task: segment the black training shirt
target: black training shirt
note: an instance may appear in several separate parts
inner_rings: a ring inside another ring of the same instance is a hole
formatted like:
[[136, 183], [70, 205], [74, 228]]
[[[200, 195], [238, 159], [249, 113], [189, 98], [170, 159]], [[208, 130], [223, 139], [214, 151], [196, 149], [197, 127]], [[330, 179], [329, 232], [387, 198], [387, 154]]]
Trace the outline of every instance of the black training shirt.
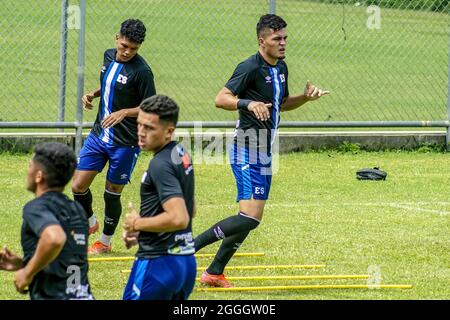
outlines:
[[141, 198], [140, 215], [143, 217], [152, 217], [164, 212], [163, 203], [173, 197], [180, 197], [184, 199], [190, 219], [189, 225], [186, 229], [174, 232], [140, 232], [138, 239], [139, 247], [136, 256], [142, 258], [154, 258], [159, 256], [171, 254], [178, 255], [188, 255], [194, 253], [192, 230], [192, 219], [194, 207], [194, 175], [192, 161], [189, 155], [182, 146], [173, 141], [155, 154], [142, 178], [140, 194]]
[[35, 253], [41, 235], [45, 228], [51, 225], [60, 225], [64, 231], [67, 239], [63, 248], [58, 257], [36, 275], [29, 287], [30, 296], [32, 300], [49, 299], [85, 299], [90, 297], [91, 293], [87, 275], [88, 271], [87, 253], [88, 239], [88, 222], [86, 213], [79, 203], [70, 200], [64, 193], [54, 192], [48, 192], [27, 203], [23, 209], [23, 221], [21, 233], [21, 240], [24, 256], [23, 261], [25, 266]]
[[287, 66], [284, 60], [278, 60], [276, 65], [268, 65], [259, 52], [239, 64], [225, 86], [227, 88], [240, 99], [245, 99], [272, 104], [270, 111], [271, 117], [265, 121], [261, 121], [257, 119], [253, 112], [245, 110], [239, 110], [239, 119], [236, 128], [237, 135], [235, 141], [239, 139], [244, 135], [247, 135], [248, 139], [253, 139], [259, 148], [265, 148], [269, 154], [280, 120], [280, 107], [284, 98], [289, 95], [288, 84], [288, 71]]

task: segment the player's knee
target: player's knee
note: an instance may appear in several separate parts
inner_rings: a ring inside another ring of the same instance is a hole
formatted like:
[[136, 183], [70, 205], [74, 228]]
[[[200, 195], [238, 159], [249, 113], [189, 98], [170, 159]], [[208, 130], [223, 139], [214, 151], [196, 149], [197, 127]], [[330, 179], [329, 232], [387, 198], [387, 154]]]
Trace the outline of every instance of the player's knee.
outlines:
[[90, 187], [86, 186], [79, 182], [74, 180], [71, 187], [72, 191], [72, 193], [77, 194], [81, 194], [86, 193], [89, 188]]
[[239, 216], [243, 225], [244, 223], [248, 230], [252, 230], [258, 227], [261, 221], [253, 217], [242, 212], [239, 212]]
[[112, 194], [116, 194], [120, 195], [123, 190], [124, 186], [125, 185], [120, 185], [111, 183], [111, 182], [108, 181], [106, 182], [105, 191]]

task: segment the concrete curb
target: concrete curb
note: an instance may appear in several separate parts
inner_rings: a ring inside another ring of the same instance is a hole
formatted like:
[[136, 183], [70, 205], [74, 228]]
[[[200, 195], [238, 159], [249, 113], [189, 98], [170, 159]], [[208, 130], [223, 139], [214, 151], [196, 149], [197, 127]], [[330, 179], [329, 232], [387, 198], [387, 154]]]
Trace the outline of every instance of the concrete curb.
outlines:
[[[440, 147], [445, 147], [446, 131], [340, 131], [318, 132], [306, 132], [298, 131], [296, 132], [279, 132], [280, 153], [329, 149], [336, 149], [345, 142], [353, 144], [358, 144], [362, 150], [373, 151], [377, 151], [391, 149], [413, 150], [423, 145], [432, 145]], [[0, 133], [0, 151], [19, 152], [31, 152], [36, 144], [47, 141], [56, 141], [64, 143], [74, 147], [75, 143], [75, 133]], [[202, 134], [197, 132], [190, 132], [180, 130], [178, 134], [178, 139], [183, 140], [191, 138], [195, 141], [201, 141], [204, 148], [211, 142], [213, 137], [222, 139], [225, 135], [227, 139], [231, 138], [232, 133], [228, 132], [226, 133], [218, 131], [214, 132], [209, 131]]]

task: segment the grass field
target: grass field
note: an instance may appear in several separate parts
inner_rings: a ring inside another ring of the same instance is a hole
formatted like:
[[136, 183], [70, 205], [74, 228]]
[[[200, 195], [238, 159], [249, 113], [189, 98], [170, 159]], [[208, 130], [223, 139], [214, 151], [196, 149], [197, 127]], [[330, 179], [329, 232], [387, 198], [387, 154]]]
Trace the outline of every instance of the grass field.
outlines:
[[[229, 271], [228, 275], [261, 275], [366, 274], [369, 268], [380, 268], [382, 279], [381, 284], [411, 284], [413, 289], [360, 290], [354, 289], [332, 290], [310, 290], [283, 292], [211, 293], [193, 292], [191, 299], [375, 299], [450, 299], [450, 263], [450, 171], [450, 159], [448, 154], [411, 152], [359, 153], [320, 152], [282, 155], [280, 159], [280, 170], [274, 177], [274, 181], [262, 224], [254, 231], [241, 248], [241, 252], [265, 252], [265, 257], [234, 258], [229, 265], [296, 264], [325, 264], [327, 268], [312, 270], [282, 270]], [[2, 212], [0, 216], [0, 245], [7, 245], [16, 252], [20, 252], [21, 208], [33, 196], [25, 190], [25, 175], [30, 155], [1, 154], [0, 159], [0, 197], [2, 201]], [[200, 165], [195, 165], [198, 214], [194, 221], [194, 233], [198, 234], [218, 220], [236, 213], [234, 181], [228, 165]], [[96, 299], [120, 299], [127, 279], [119, 270], [130, 268], [131, 262], [99, 262], [90, 264], [90, 279]], [[259, 281], [234, 282], [234, 286], [319, 284], [366, 284], [365, 280]], [[128, 201], [139, 203], [139, 179], [151, 157], [144, 154], [138, 162], [132, 183], [125, 189], [123, 196], [124, 208]], [[389, 173], [385, 182], [363, 182], [355, 179], [356, 170], [377, 165]], [[0, 272], [0, 299], [24, 299], [13, 288], [11, 273]], [[104, 179], [103, 172], [92, 187], [97, 215], [102, 219], [102, 198]], [[117, 232], [113, 242], [113, 252], [110, 256], [128, 256], [134, 253], [125, 249]], [[204, 248], [203, 253], [214, 253], [218, 245]], [[207, 266], [208, 258], [197, 259], [198, 266]]]
[[[381, 29], [370, 30], [365, 26], [369, 16], [365, 6], [343, 6], [292, 0], [277, 1], [277, 13], [283, 16], [288, 23], [289, 42], [286, 60], [289, 66], [289, 82], [291, 94], [301, 92], [307, 79], [331, 91], [333, 95], [303, 108], [303, 112], [283, 114], [283, 120], [318, 121], [361, 120], [446, 120], [447, 101], [449, 17], [446, 13], [381, 9]], [[267, 0], [239, 1], [207, 0], [203, 1], [131, 0], [90, 0], [87, 9], [85, 88], [90, 91], [98, 87], [98, 79], [104, 50], [111, 47], [120, 22], [130, 17], [140, 17], [148, 26], [148, 36], [140, 51], [151, 65], [155, 75], [157, 91], [174, 97], [183, 108], [180, 120], [234, 120], [236, 113], [214, 112], [213, 99], [230, 76], [237, 63], [258, 51], [254, 31], [257, 18], [268, 10]], [[60, 7], [52, 0], [36, 2], [21, 0], [3, 4], [0, 9], [0, 24], [4, 24], [0, 36], [3, 58], [0, 62], [0, 73], [7, 77], [1, 95], [0, 121], [55, 121], [57, 116], [60, 25]], [[75, 118], [77, 67], [77, 30], [71, 29], [68, 36], [67, 102], [66, 119], [72, 122]], [[96, 112], [85, 113], [85, 120], [92, 121]]]

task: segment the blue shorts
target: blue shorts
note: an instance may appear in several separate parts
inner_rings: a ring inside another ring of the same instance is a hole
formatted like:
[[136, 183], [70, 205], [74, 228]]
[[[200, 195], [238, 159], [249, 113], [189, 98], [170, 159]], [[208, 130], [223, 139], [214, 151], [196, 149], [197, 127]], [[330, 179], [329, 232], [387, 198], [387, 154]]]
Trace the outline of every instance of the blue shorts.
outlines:
[[248, 148], [238, 147], [233, 143], [230, 148], [230, 163], [235, 178], [237, 189], [237, 202], [241, 200], [248, 200], [252, 198], [258, 200], [267, 200], [269, 195], [272, 178], [271, 165], [271, 157], [263, 153], [250, 152]]
[[131, 273], [124, 291], [123, 300], [187, 300], [194, 287], [196, 274], [196, 261], [194, 255], [167, 255], [152, 259], [136, 258], [132, 268]]
[[91, 132], [85, 141], [78, 158], [77, 170], [96, 171], [101, 172], [109, 160], [109, 166], [107, 174], [107, 180], [115, 184], [122, 185], [127, 184], [130, 180], [134, 168], [140, 152], [140, 147], [117, 146], [108, 144], [101, 140], [94, 134]]

